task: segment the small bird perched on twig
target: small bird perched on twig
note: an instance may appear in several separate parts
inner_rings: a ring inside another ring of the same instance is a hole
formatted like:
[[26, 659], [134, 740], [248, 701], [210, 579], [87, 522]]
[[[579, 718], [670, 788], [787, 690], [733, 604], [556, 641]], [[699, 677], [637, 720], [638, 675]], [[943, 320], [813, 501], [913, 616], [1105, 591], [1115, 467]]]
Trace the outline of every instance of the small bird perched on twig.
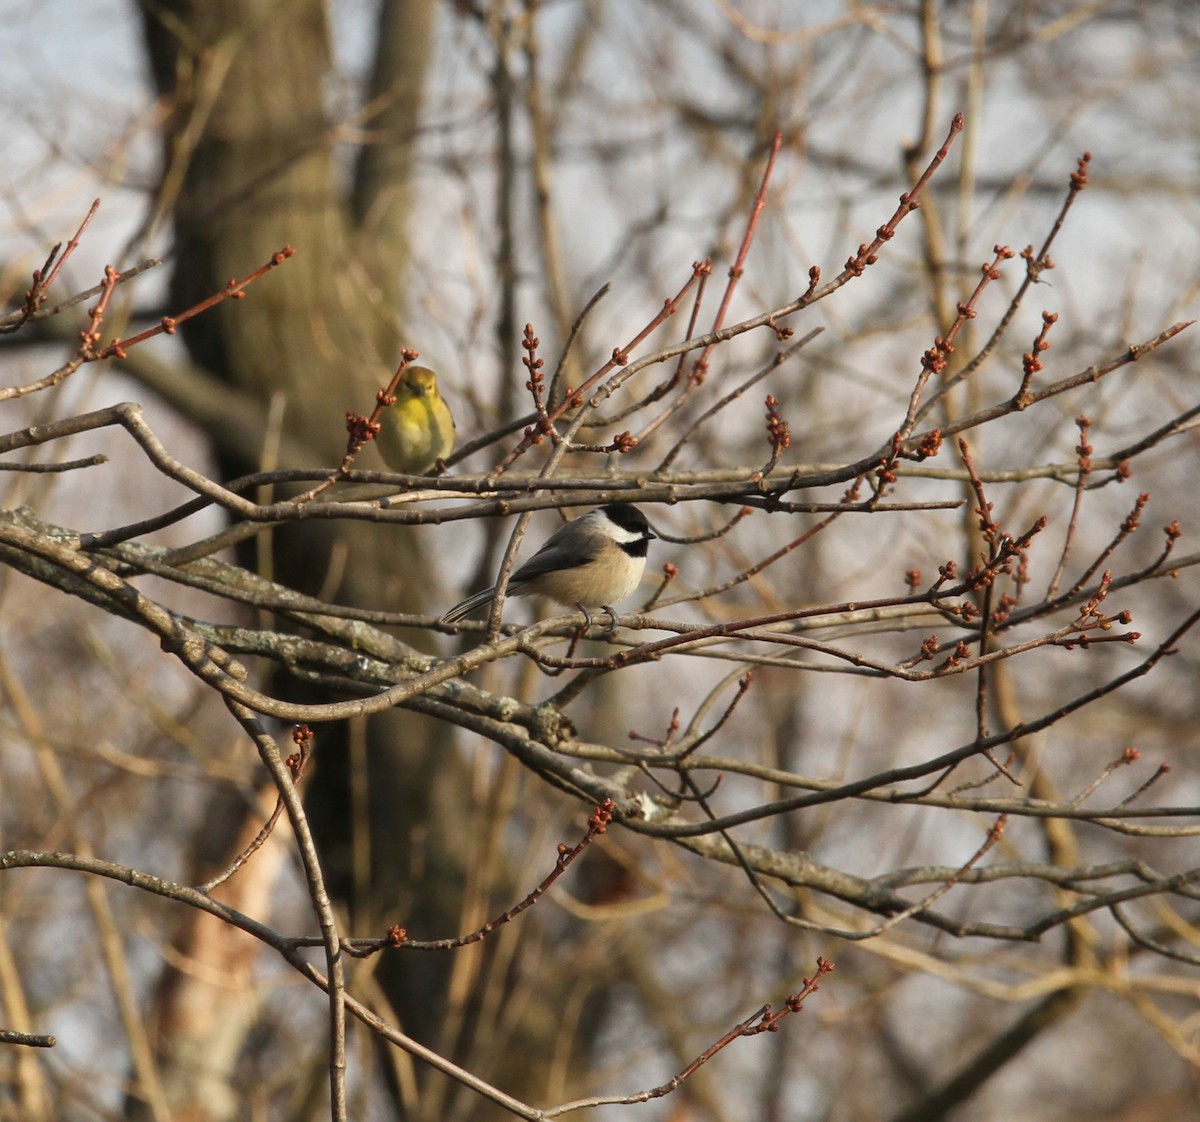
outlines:
[[[543, 596], [567, 607], [579, 607], [591, 626], [590, 608], [601, 607], [611, 616], [614, 629], [618, 618], [611, 605], [632, 593], [643, 575], [650, 541], [657, 537], [650, 529], [644, 513], [629, 503], [611, 503], [594, 509], [559, 528], [531, 558], [514, 571], [508, 583], [507, 593], [516, 596]], [[494, 600], [495, 585], [465, 599], [445, 613], [441, 622], [452, 624]]]
[[380, 414], [380, 430], [376, 438], [381, 456], [389, 468], [400, 473], [414, 475], [424, 474], [451, 455], [455, 447], [456, 433], [455, 423], [449, 407], [438, 389], [436, 373], [422, 365], [408, 368], [395, 390], [395, 402]]

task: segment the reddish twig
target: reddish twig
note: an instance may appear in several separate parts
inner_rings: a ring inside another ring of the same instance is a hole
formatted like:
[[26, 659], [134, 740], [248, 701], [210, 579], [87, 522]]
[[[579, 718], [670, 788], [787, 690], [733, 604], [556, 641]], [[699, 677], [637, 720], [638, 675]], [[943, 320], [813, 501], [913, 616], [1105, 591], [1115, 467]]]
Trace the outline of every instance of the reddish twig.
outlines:
[[1183, 533], [1178, 520], [1174, 520], [1162, 529], [1166, 540], [1163, 550], [1151, 567], [1147, 571], [1153, 571], [1162, 567], [1172, 552], [1177, 541], [1182, 537]]
[[1066, 196], [1058, 214], [1040, 249], [1035, 253], [1031, 244], [1020, 253], [1026, 264], [1026, 275], [992, 334], [974, 359], [953, 377], [947, 380], [922, 408], [918, 417], [923, 417], [950, 389], [972, 375], [991, 354], [1011, 323], [1031, 286], [1039, 282], [1041, 273], [1055, 267], [1049, 255], [1049, 249], [1063, 227], [1068, 213], [1079, 194], [1088, 185], [1087, 168], [1092, 157], [1090, 152], [1084, 152], [1077, 162], [1076, 170], [1071, 174]]
[[926, 911], [956, 885], [960, 883], [965, 875], [994, 847], [1004, 833], [1009, 815], [1004, 813], [991, 826], [983, 842], [973, 855], [950, 876], [945, 878], [934, 890], [917, 902], [892, 914], [885, 920], [864, 931], [854, 932], [839, 932], [842, 937], [858, 941], [864, 941], [875, 938], [909, 918]]
[[[767, 190], [782, 143], [783, 132], [775, 131], [770, 150], [736, 258], [728, 273], [729, 278], [710, 329], [714, 334], [723, 326], [737, 286], [744, 274], [745, 262], [757, 231], [765, 203]], [[689, 382], [695, 385], [703, 384], [707, 371], [709, 356], [716, 343], [711, 343], [701, 351], [689, 374]]]
[[1153, 774], [1140, 785], [1136, 790], [1116, 804], [1116, 809], [1123, 809], [1138, 799], [1147, 790], [1159, 780], [1171, 771], [1171, 764], [1160, 764]]
[[[1066, 593], [1067, 597], [1077, 595], [1088, 583], [1100, 568], [1124, 541], [1128, 537], [1140, 528], [1140, 519], [1146, 505], [1150, 499], [1149, 493], [1142, 492], [1137, 498], [1133, 508], [1121, 524], [1116, 535], [1105, 547], [1097, 557]], [[1170, 553], [1174, 539], [1168, 538], [1168, 543], [1163, 553], [1154, 564], [1154, 568], [1160, 567]]]
[[[961, 437], [958, 442], [960, 457], [967, 471], [977, 502], [975, 512], [978, 516], [980, 534], [991, 550], [988, 562], [980, 569], [994, 574], [1011, 571], [1011, 560], [1015, 557], [1021, 560], [1020, 570], [1025, 568], [1025, 549], [1013, 546], [1012, 539], [1003, 536], [999, 525], [992, 516], [993, 504], [987, 500], [982, 480], [976, 468], [967, 442]], [[1015, 600], [1007, 596], [1001, 597], [1001, 609], [994, 610], [995, 580], [986, 578], [980, 586], [977, 681], [975, 703], [976, 735], [981, 742], [991, 735], [986, 716], [988, 704], [989, 676], [991, 669], [989, 645], [994, 626], [1002, 621]], [[1018, 786], [1018, 779], [1009, 771], [1008, 761], [1001, 763], [989, 750], [983, 753], [999, 774]], [[966, 656], [965, 644], [959, 643], [953, 656], [946, 661], [943, 669], [954, 669]]]
[[1022, 356], [1023, 377], [1019, 388], [1014, 397], [1014, 401], [1018, 408], [1023, 408], [1023, 404], [1028, 400], [1028, 393], [1033, 377], [1043, 369], [1044, 365], [1039, 356], [1051, 346], [1047, 338], [1051, 327], [1056, 323], [1059, 317], [1056, 313], [1042, 312], [1043, 325], [1030, 350]]
[[294, 254], [290, 246], [272, 256], [271, 261], [242, 281], [231, 280], [224, 290], [174, 317], [164, 316], [158, 325], [128, 339], [115, 339], [103, 347], [99, 346], [103, 321], [114, 291], [124, 278], [111, 266], [105, 266], [104, 280], [98, 288], [99, 300], [89, 313], [88, 324], [80, 334], [80, 344], [73, 358], [61, 367], [33, 383], [0, 390], [0, 400], [7, 400], [31, 394], [60, 383], [86, 363], [113, 358], [124, 359], [130, 348], [158, 334], [173, 334], [178, 325], [226, 299], [243, 297], [247, 286]]
[[[572, 848], [561, 842], [558, 847], [558, 856], [554, 869], [519, 903], [474, 931], [462, 936], [424, 941], [410, 939], [405, 928], [393, 924], [384, 940], [343, 940], [344, 949], [357, 957], [365, 957], [388, 948], [411, 950], [447, 950], [456, 949], [479, 941], [535, 904], [576, 859], [599, 837], [605, 833], [615, 810], [615, 803], [607, 799], [596, 807], [588, 821], [588, 830], [582, 839]], [[296, 941], [296, 946], [313, 945], [316, 941]]]
[[[1063, 576], [1074, 540], [1081, 510], [1086, 482], [1092, 471], [1092, 456], [1094, 449], [1088, 437], [1088, 430], [1093, 422], [1085, 415], [1081, 415], [1075, 419], [1080, 433], [1080, 439], [1076, 449], [1078, 470], [1076, 477], [1072, 510], [1065, 534], [1059, 560], [1046, 592], [1045, 599], [1055, 598]], [[1087, 580], [1086, 575], [1080, 583], [1085, 584]]]
[[633, 741], [640, 742], [652, 745], [664, 752], [672, 743], [675, 735], [681, 727], [680, 715], [681, 711], [679, 707], [675, 707], [668, 723], [665, 736], [658, 738], [647, 736], [632, 730], [628, 733], [628, 738]]
[[[43, 281], [35, 275], [35, 288], [39, 290], [38, 307], [45, 301], [45, 294], [53, 284], [71, 256], [78, 247], [84, 232], [98, 211], [102, 201], [97, 197], [93, 202], [88, 212], [74, 235], [67, 244], [66, 248]], [[57, 252], [57, 245], [41, 271], [44, 276]], [[32, 308], [31, 314], [38, 308]]]
[[[637, 437], [641, 441], [658, 429], [683, 406], [691, 394], [706, 381], [711, 353], [717, 344], [716, 336], [724, 324], [735, 290], [745, 272], [745, 262], [757, 231], [766, 199], [767, 190], [782, 143], [782, 133], [777, 131], [773, 138], [772, 145], [737, 254], [728, 274], [728, 281], [709, 331], [710, 338], [689, 370], [683, 390], [670, 406], [643, 428]], [[678, 384], [682, 377], [686, 355], [681, 354], [674, 375], [639, 403], [639, 407], [659, 399]], [[691, 336], [697, 322], [701, 296], [711, 270], [711, 264], [701, 279], [686, 336]], [[719, 405], [708, 411], [677, 444], [665, 462], [670, 463], [700, 424], [719, 409]], [[792, 329], [776, 326], [776, 334], [781, 341], [791, 336]], [[722, 400], [723, 405], [767, 373], [764, 371], [731, 397]], [[777, 358], [775, 365], [783, 360]]]
[[[863, 481], [860, 477], [844, 494], [840, 505], [844, 508], [835, 511], [760, 561], [720, 584], [712, 585], [700, 591], [679, 596], [666, 602], [661, 606], [668, 607], [678, 603], [701, 601], [713, 597], [750, 580], [772, 565], [779, 561], [826, 529], [851, 507], [845, 505], [856, 503]], [[721, 534], [728, 532], [740, 519], [743, 512], [748, 512], [749, 508], [743, 507], [737, 516], [722, 529]]]
[[[695, 264], [688, 280], [674, 296], [666, 300], [658, 313], [622, 348], [615, 348], [611, 358], [577, 388], [567, 388], [562, 402], [547, 411], [544, 417], [539, 416], [534, 425], [526, 429], [520, 441], [488, 475], [493, 480], [507, 471], [516, 460], [531, 448], [542, 443], [550, 429], [568, 411], [581, 409], [585, 395], [616, 369], [629, 364], [629, 352], [678, 310], [679, 304], [704, 273], [711, 270], [711, 263], [704, 262]], [[566, 443], [562, 438], [556, 437], [555, 444]]]
[[766, 464], [753, 477], [759, 484], [775, 469], [782, 455], [790, 446], [791, 441], [789, 424], [782, 415], [779, 400], [772, 395], [768, 395], [765, 400], [766, 414], [766, 429], [768, 442], [770, 449], [770, 456]]
[[88, 325], [80, 334], [80, 346], [77, 353], [85, 362], [98, 360], [109, 355], [120, 358], [126, 357], [126, 353], [116, 340], [100, 350], [96, 349], [101, 337], [101, 329], [107, 309], [120, 278], [120, 274], [110, 265], [105, 267], [99, 300], [89, 313]]
[[725, 537], [730, 531], [746, 518], [754, 513], [754, 509], [744, 505], [737, 510], [735, 514], [718, 527], [712, 530], [703, 531], [694, 535], [672, 535], [655, 526], [659, 539], [672, 545], [691, 546], [702, 544]]
[[[1002, 262], [1013, 257], [1015, 253], [1007, 246], [995, 245], [993, 260], [981, 266], [981, 277], [967, 301], [958, 303], [955, 319], [943, 337], [935, 337], [933, 344], [922, 356], [921, 369], [911, 394], [908, 408], [904, 419], [892, 438], [890, 451], [875, 472], [879, 482], [877, 497], [881, 497], [887, 485], [895, 481], [895, 467], [899, 459], [906, 454], [905, 443], [911, 435], [918, 417], [921, 398], [929, 379], [936, 374], [940, 377], [944, 374], [949, 357], [954, 352], [954, 341], [965, 324], [977, 316], [976, 305], [987, 286], [1001, 276], [999, 267]], [[927, 459], [931, 453], [928, 447], [922, 446], [917, 449], [917, 459]]]
[[346, 476], [363, 447], [379, 433], [381, 426], [379, 419], [385, 409], [396, 403], [395, 393], [409, 365], [420, 356], [417, 351], [405, 348], [401, 352], [401, 360], [387, 385], [376, 393], [375, 405], [370, 415], [366, 416], [352, 412], [346, 413], [346, 426], [348, 434], [346, 450], [338, 467], [315, 487], [293, 499], [296, 504], [307, 504]]
[[770, 1004], [765, 1005], [749, 1017], [734, 1026], [670, 1080], [660, 1086], [626, 1096], [601, 1096], [569, 1102], [545, 1112], [548, 1119], [579, 1109], [609, 1105], [631, 1105], [661, 1098], [673, 1092], [702, 1066], [737, 1039], [757, 1035], [764, 1032], [777, 1032], [781, 1021], [787, 1016], [801, 1011], [805, 1000], [819, 990], [821, 978], [834, 970], [834, 963], [822, 957], [817, 958], [817, 973], [812, 978], [804, 977], [802, 989], [795, 994], [786, 996], [779, 1010], [773, 1010]]
[[[615, 412], [585, 423], [584, 428], [607, 427], [620, 422], [659, 401], [680, 384], [689, 352], [680, 352], [674, 372], [640, 398]], [[700, 263], [702, 271], [692, 302], [692, 308], [684, 338], [692, 338], [698, 321], [704, 293], [711, 274], [711, 260]], [[683, 391], [668, 408], [646, 425], [637, 435], [640, 443], [682, 407], [694, 386], [689, 382]]]
[[[555, 404], [563, 398], [563, 381], [568, 359], [584, 323], [591, 312], [603, 297], [607, 295], [611, 288], [611, 284], [606, 282], [592, 295], [574, 320], [562, 348], [556, 368], [550, 382], [549, 393], [549, 400]], [[522, 424], [529, 423], [522, 420]]]
[[871, 243], [860, 245], [857, 254], [847, 261], [842, 275], [860, 276], [867, 267], [876, 263], [878, 252], [886, 242], [895, 236], [896, 228], [901, 220], [919, 206], [919, 197], [935, 172], [948, 155], [950, 147], [965, 123], [962, 112], [955, 114], [945, 140], [911, 190], [901, 195], [900, 203], [889, 220], [877, 230], [876, 237]]
[[748, 692], [754, 680], [754, 673], [751, 669], [738, 679], [736, 692], [718, 719], [711, 727], [700, 734], [678, 754], [673, 762], [677, 766], [693, 754], [719, 732], [731, 719], [736, 708]]
[[62, 243], [55, 244], [50, 251], [42, 267], [33, 272], [31, 287], [27, 290], [20, 312], [11, 319], [7, 317], [0, 327], [0, 333], [10, 333], [16, 331], [35, 318], [47, 299], [48, 292], [67, 261], [80, 243], [82, 235], [99, 208], [101, 200], [97, 198], [92, 204], [84, 219], [60, 256]]
[[546, 387], [542, 368], [545, 362], [537, 357], [537, 349], [540, 344], [540, 340], [533, 331], [532, 324], [526, 323], [523, 333], [522, 348], [526, 353], [521, 359], [530, 374], [526, 384], [526, 388], [532, 395], [535, 411], [539, 419], [545, 417], [546, 409], [544, 392]]
[[[980, 588], [978, 646], [979, 665], [976, 676], [975, 707], [976, 735], [981, 742], [991, 733], [987, 721], [987, 703], [991, 663], [987, 661], [992, 624], [994, 581], [988, 580]], [[977, 504], [975, 511], [979, 520], [979, 530], [990, 551], [989, 562], [994, 565], [998, 563], [1000, 554], [999, 527], [992, 517], [993, 504], [987, 500], [982, 481], [977, 471], [967, 442], [961, 437], [958, 442], [960, 457], [968, 473]], [[990, 752], [984, 753], [996, 770], [1016, 785], [1016, 779]], [[966, 659], [966, 643], [959, 643], [953, 656], [946, 661], [947, 668], [956, 665], [954, 659]]]
[[[0, 334], [11, 334], [25, 324], [52, 318], [75, 306], [101, 294], [105, 285], [102, 283], [81, 291], [48, 308], [43, 307], [31, 316], [26, 316], [24, 309], [0, 316]], [[161, 258], [148, 258], [122, 271], [118, 283], [124, 285], [142, 273], [162, 265]]]
[[662, 565], [662, 578], [657, 587], [651, 595], [645, 602], [642, 608], [643, 613], [652, 611], [666, 591], [668, 587], [679, 575], [679, 570], [674, 564], [667, 562]]
[[957, 442], [960, 459], [969, 477], [971, 488], [975, 496], [977, 504], [973, 512], [978, 516], [978, 527], [982, 538], [988, 545], [997, 545], [1001, 529], [992, 516], [993, 504], [987, 500], [983, 484], [975, 465], [968, 442], [961, 437]]
[[1141, 759], [1141, 752], [1136, 747], [1126, 747], [1121, 756], [1109, 762], [1095, 779], [1074, 798], [1070, 802], [1070, 807], [1078, 807], [1089, 797], [1119, 768], [1133, 765]]
[[[174, 334], [178, 326], [228, 299], [243, 299], [249, 286], [296, 254], [296, 250], [288, 244], [280, 250], [275, 252], [268, 262], [241, 280], [231, 279], [222, 291], [209, 297], [175, 316], [164, 316], [159, 324], [127, 339], [115, 339], [94, 355], [94, 360], [112, 357], [123, 358], [128, 349], [159, 334]], [[110, 288], [102, 297], [104, 304], [111, 293]], [[114, 284], [119, 278], [119, 274], [115, 274]]]
[[[282, 796], [277, 795], [275, 808], [265, 824], [248, 846], [229, 863], [225, 869], [212, 879], [197, 887], [198, 891], [209, 894], [243, 867], [252, 855], [259, 850], [269, 837], [285, 808]], [[294, 727], [292, 737], [299, 750], [284, 760], [294, 786], [297, 783], [309, 758], [314, 734], [308, 725], [301, 723]]]
[[[655, 470], [659, 473], [667, 471], [697, 432], [731, 403], [741, 397], [746, 391], [780, 367], [800, 350], [811, 342], [824, 330], [818, 327], [784, 350], [775, 354], [767, 364], [710, 406], [693, 422], [662, 459]], [[637, 436], [640, 442], [665, 422], [682, 401], [682, 397], [674, 404], [642, 429]]]

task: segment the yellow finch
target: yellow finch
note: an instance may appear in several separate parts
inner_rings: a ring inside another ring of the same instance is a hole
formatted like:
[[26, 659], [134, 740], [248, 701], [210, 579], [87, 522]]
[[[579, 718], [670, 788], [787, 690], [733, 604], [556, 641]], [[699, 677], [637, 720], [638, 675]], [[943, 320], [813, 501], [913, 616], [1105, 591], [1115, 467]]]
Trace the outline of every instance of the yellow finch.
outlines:
[[424, 474], [453, 453], [456, 436], [454, 419], [446, 402], [439, 391], [435, 372], [425, 367], [415, 366], [408, 369], [395, 391], [395, 403], [384, 410], [380, 418], [381, 428], [376, 438], [380, 452], [387, 466], [397, 472], [413, 475]]

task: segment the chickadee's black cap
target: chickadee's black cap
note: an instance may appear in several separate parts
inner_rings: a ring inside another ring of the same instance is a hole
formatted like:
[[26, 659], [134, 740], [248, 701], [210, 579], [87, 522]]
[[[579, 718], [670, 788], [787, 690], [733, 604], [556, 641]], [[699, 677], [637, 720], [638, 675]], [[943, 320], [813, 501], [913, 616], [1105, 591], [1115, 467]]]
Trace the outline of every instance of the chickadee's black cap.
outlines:
[[646, 517], [639, 508], [631, 504], [625, 503], [612, 503], [605, 505], [601, 508], [612, 522], [623, 529], [633, 533], [643, 533], [649, 538], [657, 537], [650, 529]]

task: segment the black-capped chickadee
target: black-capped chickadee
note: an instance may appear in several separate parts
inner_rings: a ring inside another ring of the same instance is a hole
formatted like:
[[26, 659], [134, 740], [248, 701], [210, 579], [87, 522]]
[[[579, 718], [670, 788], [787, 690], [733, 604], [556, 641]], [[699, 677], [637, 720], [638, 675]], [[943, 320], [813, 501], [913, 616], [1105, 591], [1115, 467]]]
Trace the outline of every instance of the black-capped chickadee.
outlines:
[[[517, 596], [542, 595], [564, 606], [580, 608], [591, 625], [590, 607], [603, 607], [616, 622], [611, 604], [629, 595], [637, 586], [644, 571], [649, 541], [655, 538], [642, 511], [629, 503], [612, 503], [594, 509], [559, 528], [529, 560], [515, 570], [508, 583], [507, 594]], [[445, 613], [441, 622], [451, 625], [494, 599], [495, 585], [465, 599]]]

